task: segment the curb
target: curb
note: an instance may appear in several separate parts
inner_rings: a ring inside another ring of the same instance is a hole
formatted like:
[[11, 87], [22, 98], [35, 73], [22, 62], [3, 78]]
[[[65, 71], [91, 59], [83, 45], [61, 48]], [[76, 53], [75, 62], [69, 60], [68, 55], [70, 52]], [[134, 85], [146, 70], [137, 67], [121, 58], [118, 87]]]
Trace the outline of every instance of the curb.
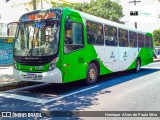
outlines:
[[0, 64], [0, 67], [13, 67], [13, 65], [11, 64]]
[[[13, 82], [11, 83], [2, 85], [1, 87], [0, 85], [0, 91], [7, 91], [7, 90], [19, 88], [27, 86], [35, 85], [35, 82]], [[37, 84], [37, 83], [36, 82], [36, 84]]]

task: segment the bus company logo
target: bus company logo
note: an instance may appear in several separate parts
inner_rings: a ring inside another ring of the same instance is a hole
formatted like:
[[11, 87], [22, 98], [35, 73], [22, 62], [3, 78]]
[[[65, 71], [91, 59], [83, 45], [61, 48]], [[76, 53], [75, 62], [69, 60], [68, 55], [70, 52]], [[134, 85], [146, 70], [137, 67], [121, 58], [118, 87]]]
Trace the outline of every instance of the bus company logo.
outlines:
[[2, 118], [5, 117], [12, 117], [11, 112], [2, 112]]
[[150, 12], [140, 11], [130, 11], [130, 16], [139, 16], [150, 17], [151, 15], [151, 13]]
[[138, 11], [130, 11], [130, 16], [138, 16]]
[[156, 22], [156, 17], [155, 19], [156, 13], [156, 9], [155, 8], [157, 7], [151, 6], [130, 6], [130, 9], [128, 13], [130, 17], [130, 21], [133, 22]]

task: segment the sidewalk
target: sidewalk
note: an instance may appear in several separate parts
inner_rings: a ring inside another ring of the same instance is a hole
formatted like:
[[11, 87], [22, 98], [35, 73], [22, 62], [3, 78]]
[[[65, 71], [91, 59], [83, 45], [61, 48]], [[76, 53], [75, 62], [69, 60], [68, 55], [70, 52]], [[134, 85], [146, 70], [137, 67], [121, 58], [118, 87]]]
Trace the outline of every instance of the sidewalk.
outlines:
[[13, 67], [11, 66], [3, 66], [1, 67], [0, 68], [0, 87], [10, 84], [10, 83], [15, 84], [17, 83], [15, 79], [13, 77]]
[[0, 66], [0, 91], [2, 91], [12, 89], [19, 87], [23, 87], [24, 86], [33, 84], [34, 83], [24, 82], [18, 82], [18, 81], [14, 79], [13, 74], [13, 66], [9, 65], [11, 66]]

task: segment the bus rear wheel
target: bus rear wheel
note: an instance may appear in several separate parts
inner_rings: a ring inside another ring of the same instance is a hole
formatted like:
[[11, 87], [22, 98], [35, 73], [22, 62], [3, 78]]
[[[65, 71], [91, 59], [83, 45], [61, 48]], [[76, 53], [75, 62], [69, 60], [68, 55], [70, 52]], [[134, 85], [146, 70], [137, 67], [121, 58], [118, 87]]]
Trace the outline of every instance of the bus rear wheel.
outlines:
[[90, 63], [87, 70], [86, 80], [85, 81], [87, 85], [91, 85], [96, 83], [98, 76], [98, 69], [95, 63]]
[[134, 71], [135, 73], [136, 71], [136, 73], [140, 71], [140, 68], [141, 64], [140, 59], [137, 59], [136, 64]]

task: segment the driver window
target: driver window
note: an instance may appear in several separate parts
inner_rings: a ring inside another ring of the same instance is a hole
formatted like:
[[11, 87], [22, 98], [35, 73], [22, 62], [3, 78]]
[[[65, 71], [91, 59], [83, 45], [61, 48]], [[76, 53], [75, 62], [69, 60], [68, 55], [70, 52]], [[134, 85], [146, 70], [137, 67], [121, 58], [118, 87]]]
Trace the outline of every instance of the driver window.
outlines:
[[83, 40], [83, 32], [82, 25], [79, 23], [72, 22], [70, 26], [70, 28], [65, 30], [65, 34], [64, 47], [64, 51], [65, 53], [69, 53], [76, 50], [80, 49], [84, 47]]

